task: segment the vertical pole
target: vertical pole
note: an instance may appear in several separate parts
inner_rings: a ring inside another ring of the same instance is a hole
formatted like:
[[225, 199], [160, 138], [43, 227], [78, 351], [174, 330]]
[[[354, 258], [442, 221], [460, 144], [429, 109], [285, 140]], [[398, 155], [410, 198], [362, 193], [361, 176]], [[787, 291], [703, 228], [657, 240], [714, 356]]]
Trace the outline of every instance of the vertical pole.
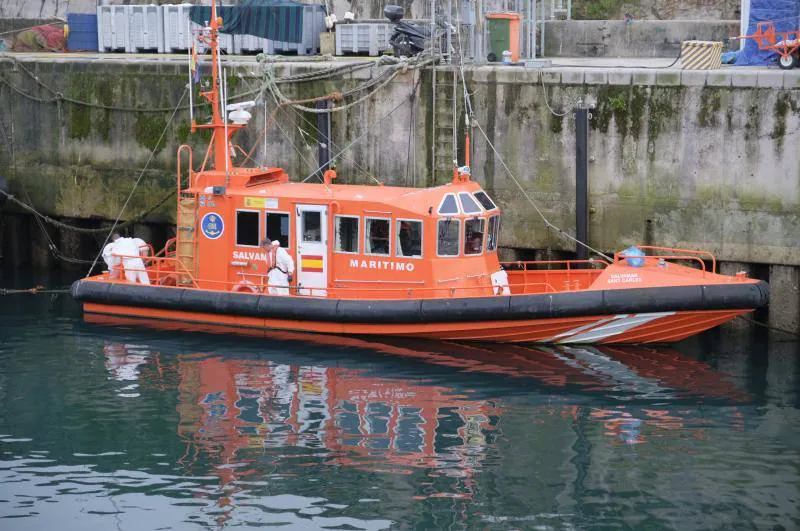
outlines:
[[483, 0], [476, 0], [474, 32], [475, 36], [475, 46], [473, 62], [477, 64], [484, 64], [486, 57], [484, 39], [484, 23]]
[[[576, 213], [576, 239], [584, 244], [588, 244], [588, 128], [589, 110], [585, 105], [581, 104], [573, 109], [575, 114], [576, 156], [576, 199], [575, 203]], [[576, 259], [583, 260], [588, 259], [588, 250], [584, 245], [576, 244]]]
[[529, 33], [529, 37], [531, 41], [531, 54], [530, 58], [535, 60], [537, 57], [536, 44], [537, 36], [538, 36], [536, 11], [537, 5], [537, 0], [532, 0], [531, 7], [531, 14], [530, 12], [531, 20], [531, 25]]
[[[190, 124], [194, 121], [193, 110], [193, 73], [191, 68], [193, 56], [193, 41], [191, 31], [191, 22], [187, 22], [187, 44], [189, 60], [189, 84], [188, 88], [189, 92], [189, 104]], [[199, 64], [195, 64], [195, 68], [199, 68]]]
[[[316, 113], [316, 126], [318, 133], [317, 137], [318, 147], [318, 166], [320, 175], [329, 168], [330, 158], [330, 115], [327, 113]], [[315, 104], [318, 109], [328, 109], [328, 101], [320, 101]]]
[[541, 27], [539, 32], [540, 42], [539, 53], [541, 57], [544, 57], [545, 41], [545, 14], [546, 0], [540, 0], [541, 9], [540, 12], [540, 23]]

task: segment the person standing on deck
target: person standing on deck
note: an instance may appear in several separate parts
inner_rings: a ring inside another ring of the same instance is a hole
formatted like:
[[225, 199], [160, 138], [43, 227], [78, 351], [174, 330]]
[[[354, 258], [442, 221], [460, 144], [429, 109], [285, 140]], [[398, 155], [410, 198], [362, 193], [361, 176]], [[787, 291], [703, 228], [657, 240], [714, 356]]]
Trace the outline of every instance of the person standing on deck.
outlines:
[[280, 242], [277, 240], [270, 242], [266, 239], [261, 242], [261, 247], [265, 249], [266, 253], [267, 275], [268, 293], [271, 295], [289, 295], [290, 291], [288, 287], [292, 279], [295, 266], [293, 259], [286, 250], [280, 247]]

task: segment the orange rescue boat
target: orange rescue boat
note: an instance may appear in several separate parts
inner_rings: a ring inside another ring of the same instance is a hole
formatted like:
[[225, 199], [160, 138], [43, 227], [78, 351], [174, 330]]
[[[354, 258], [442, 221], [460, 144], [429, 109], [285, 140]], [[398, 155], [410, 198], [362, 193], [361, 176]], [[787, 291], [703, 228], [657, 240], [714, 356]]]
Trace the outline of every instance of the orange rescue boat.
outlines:
[[[500, 263], [497, 246], [501, 211], [479, 184], [470, 179], [468, 168], [455, 169], [452, 183], [428, 189], [335, 184], [333, 172], [327, 171], [322, 183], [292, 183], [284, 169], [235, 167], [231, 159], [232, 136], [245, 125], [240, 107], [229, 115], [220, 92], [217, 39], [220, 22], [212, 2], [213, 17], [205, 34], [211, 49], [213, 85], [202, 94], [212, 105], [211, 123], [192, 125], [192, 129], [210, 129], [213, 135], [200, 170], [193, 172], [191, 148], [182, 145], [178, 150], [177, 236], [160, 252], [143, 260], [151, 285], [133, 284], [107, 272], [77, 281], [71, 290], [86, 314], [183, 323], [247, 332], [270, 329], [353, 335], [376, 335], [504, 342], [591, 343], [659, 343], [677, 341], [736, 318], [768, 303], [768, 286], [763, 281], [717, 274], [714, 255], [697, 251], [640, 246], [641, 256], [614, 255], [612, 260], [588, 260]], [[259, 245], [263, 239], [279, 241], [297, 265], [293, 281], [284, 294], [269, 294], [267, 254]], [[185, 186], [180, 167], [181, 153], [187, 155], [190, 169]]]

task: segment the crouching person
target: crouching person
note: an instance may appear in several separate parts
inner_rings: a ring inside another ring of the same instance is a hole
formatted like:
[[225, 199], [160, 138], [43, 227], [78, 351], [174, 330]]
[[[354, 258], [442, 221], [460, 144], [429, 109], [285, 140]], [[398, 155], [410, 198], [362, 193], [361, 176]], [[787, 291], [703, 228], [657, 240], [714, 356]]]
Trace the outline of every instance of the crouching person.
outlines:
[[132, 283], [150, 284], [149, 278], [143, 261], [141, 256], [147, 254], [147, 244], [142, 240], [138, 238], [132, 238], [122, 237], [118, 234], [112, 235], [112, 243], [106, 246], [103, 251], [104, 260], [107, 254], [111, 257], [111, 261], [105, 260], [111, 269], [111, 278], [117, 278], [119, 274], [118, 270], [121, 263], [124, 270], [126, 280]]

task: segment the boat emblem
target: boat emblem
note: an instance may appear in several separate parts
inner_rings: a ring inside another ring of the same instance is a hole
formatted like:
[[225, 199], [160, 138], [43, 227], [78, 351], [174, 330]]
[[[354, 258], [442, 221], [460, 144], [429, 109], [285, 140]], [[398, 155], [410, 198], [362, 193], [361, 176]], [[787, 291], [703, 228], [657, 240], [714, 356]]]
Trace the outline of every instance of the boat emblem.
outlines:
[[202, 217], [201, 224], [201, 232], [208, 238], [214, 240], [219, 238], [224, 233], [224, 221], [219, 215], [213, 212], [209, 212]]

